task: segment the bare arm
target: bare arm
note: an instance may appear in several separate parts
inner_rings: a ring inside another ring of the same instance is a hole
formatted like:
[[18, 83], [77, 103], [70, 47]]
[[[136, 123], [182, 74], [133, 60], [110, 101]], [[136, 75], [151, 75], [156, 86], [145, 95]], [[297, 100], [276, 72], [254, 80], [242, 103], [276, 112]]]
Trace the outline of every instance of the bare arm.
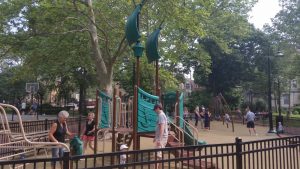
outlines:
[[54, 136], [53, 134], [54, 134], [57, 128], [57, 123], [53, 123], [48, 134], [49, 140], [53, 142], [58, 142]]
[[66, 127], [66, 133], [69, 137], [70, 136], [74, 135], [74, 133], [71, 133], [68, 129], [67, 123], [65, 123]]
[[163, 136], [165, 125], [166, 124], [163, 123], [159, 124], [159, 134], [160, 132], [159, 137], [159, 141], [161, 141]]

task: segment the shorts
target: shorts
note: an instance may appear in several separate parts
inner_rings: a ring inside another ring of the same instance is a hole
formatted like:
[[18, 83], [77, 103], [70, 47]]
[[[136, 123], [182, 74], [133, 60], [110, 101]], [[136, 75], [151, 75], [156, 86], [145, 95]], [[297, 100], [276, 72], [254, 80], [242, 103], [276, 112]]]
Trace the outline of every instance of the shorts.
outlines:
[[[167, 143], [167, 139], [168, 138], [164, 139], [159, 143], [162, 144], [158, 146], [156, 143], [155, 148], [165, 148], [165, 147]], [[162, 151], [158, 151], [156, 154], [158, 158], [162, 158]]]
[[83, 141], [94, 141], [95, 137], [96, 136], [91, 136], [83, 135], [82, 138]]
[[254, 121], [251, 121], [247, 122], [247, 128], [255, 128], [255, 126]]

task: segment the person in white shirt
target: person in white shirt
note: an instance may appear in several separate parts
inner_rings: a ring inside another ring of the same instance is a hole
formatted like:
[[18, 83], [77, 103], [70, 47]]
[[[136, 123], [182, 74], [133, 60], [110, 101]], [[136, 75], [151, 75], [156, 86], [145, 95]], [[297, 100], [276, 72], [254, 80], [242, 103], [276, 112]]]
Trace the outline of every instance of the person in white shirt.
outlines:
[[25, 114], [26, 108], [26, 102], [24, 101], [22, 101], [21, 106], [21, 113], [22, 115]]
[[[123, 154], [121, 154], [120, 157], [120, 164], [126, 164], [127, 156], [125, 153]], [[120, 147], [120, 151], [128, 151], [128, 146], [126, 144], [122, 144]]]
[[[153, 109], [157, 114], [156, 128], [155, 133], [155, 137], [153, 141], [155, 144], [155, 148], [165, 148], [166, 144], [167, 144], [168, 136], [168, 120], [165, 114], [162, 109], [162, 107], [160, 104], [156, 104]], [[162, 159], [162, 151], [158, 151], [156, 154], [158, 159]], [[163, 167], [159, 164], [156, 164], [156, 169], [160, 169]]]
[[251, 128], [256, 136], [257, 134], [255, 128], [255, 124], [254, 122], [255, 118], [255, 114], [252, 112], [251, 112], [249, 108], [245, 109], [247, 110], [247, 113], [245, 118], [247, 122], [247, 127], [249, 130], [250, 136], [251, 134]]

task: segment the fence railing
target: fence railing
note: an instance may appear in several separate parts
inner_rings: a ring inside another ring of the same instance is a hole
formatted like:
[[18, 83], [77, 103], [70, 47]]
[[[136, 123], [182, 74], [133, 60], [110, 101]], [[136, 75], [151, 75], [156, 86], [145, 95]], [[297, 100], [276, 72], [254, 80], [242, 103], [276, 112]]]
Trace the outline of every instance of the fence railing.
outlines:
[[[96, 169], [135, 168], [143, 168], [147, 169], [154, 168], [155, 165], [160, 164], [163, 168], [167, 168], [171, 169], [176, 168], [190, 168], [213, 169], [300, 169], [300, 136], [293, 136], [295, 137], [290, 137], [244, 142], [240, 138], [236, 138], [235, 143], [225, 144], [218, 144], [197, 146], [179, 147], [174, 148], [154, 149], [135, 151], [118, 152], [80, 156], [72, 156], [68, 153], [65, 153], [63, 158], [32, 159], [8, 161], [0, 161], [0, 168], [5, 168], [9, 166], [13, 168], [20, 165], [27, 168], [34, 168], [43, 169], [50, 168], [51, 164], [51, 161], [63, 161], [63, 169], [81, 169], [85, 168], [90, 169]], [[125, 154], [127, 160], [125, 164], [120, 164], [119, 160], [121, 155]], [[162, 158], [158, 158], [159, 151], [162, 151]], [[59, 168], [58, 162], [56, 167]]]
[[[23, 121], [23, 125], [25, 132], [25, 136], [32, 141], [38, 141], [47, 142], [48, 140], [48, 132], [51, 126], [56, 120], [52, 120], [44, 119], [46, 120], [27, 121]], [[4, 131], [1, 126], [0, 133], [0, 143], [2, 144], [12, 142], [16, 142], [15, 145], [17, 146], [21, 145], [26, 144], [21, 135], [20, 123], [17, 121], [13, 121], [9, 122], [10, 131]], [[83, 117], [84, 118], [69, 118], [67, 121], [68, 127], [70, 131], [75, 133], [79, 133], [79, 129], [81, 129], [82, 130], [85, 125], [85, 120], [87, 120]], [[21, 153], [19, 154], [24, 154], [31, 150], [32, 153], [33, 148], [28, 149], [22, 148], [10, 148], [0, 147], [0, 158], [2, 158], [16, 154]], [[81, 128], [78, 127], [81, 126]], [[23, 158], [23, 156], [20, 157]]]
[[[46, 120], [41, 120], [23, 121], [23, 123], [22, 121], [25, 132], [33, 133], [34, 132], [39, 132], [47, 130], [49, 130], [51, 126], [56, 120], [57, 119], [50, 119], [52, 120], [44, 119]], [[67, 121], [68, 125], [68, 127], [71, 131], [72, 128], [74, 132], [78, 132], [78, 126], [80, 120], [83, 127], [85, 124], [85, 117], [80, 117], [82, 118], [76, 117], [69, 117]], [[21, 132], [20, 128], [19, 124], [20, 125], [18, 121], [10, 121], [9, 124], [11, 131], [12, 132], [16, 133], [20, 133]], [[2, 125], [0, 125], [0, 130], [2, 130]]]

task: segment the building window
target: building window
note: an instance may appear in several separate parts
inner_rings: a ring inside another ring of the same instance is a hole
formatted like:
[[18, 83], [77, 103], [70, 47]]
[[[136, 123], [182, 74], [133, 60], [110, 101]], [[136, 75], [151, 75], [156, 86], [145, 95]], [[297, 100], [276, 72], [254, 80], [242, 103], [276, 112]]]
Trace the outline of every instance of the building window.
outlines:
[[297, 79], [296, 81], [295, 79], [291, 81], [291, 88], [297, 88]]
[[284, 94], [283, 97], [283, 104], [288, 105], [289, 103], [289, 94]]
[[191, 85], [188, 83], [186, 83], [185, 86], [186, 89], [191, 89]]

